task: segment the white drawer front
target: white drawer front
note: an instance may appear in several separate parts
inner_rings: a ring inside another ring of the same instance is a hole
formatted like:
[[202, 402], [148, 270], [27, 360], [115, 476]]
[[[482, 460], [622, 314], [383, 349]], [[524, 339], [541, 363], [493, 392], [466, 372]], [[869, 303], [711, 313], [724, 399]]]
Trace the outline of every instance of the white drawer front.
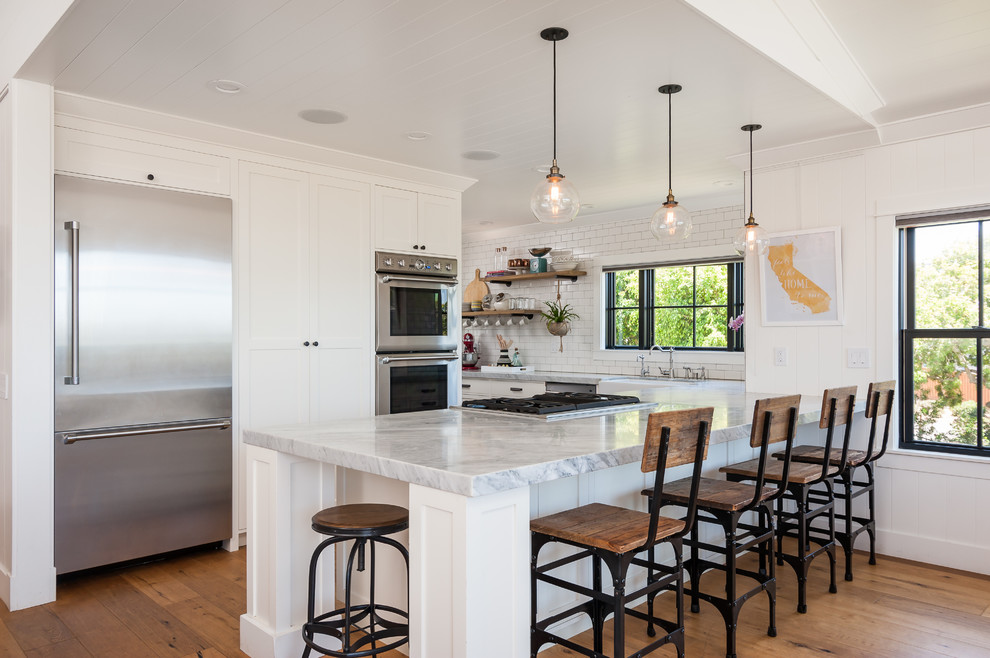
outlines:
[[524, 398], [541, 393], [545, 392], [545, 382], [530, 382], [498, 380], [491, 380], [491, 397], [505, 397]]
[[491, 380], [470, 379], [464, 378], [461, 385], [462, 398], [466, 400], [469, 399], [481, 399], [491, 397], [490, 390]]
[[225, 157], [59, 127], [55, 130], [55, 169], [59, 172], [82, 174], [155, 186], [225, 195], [230, 195], [230, 161]]

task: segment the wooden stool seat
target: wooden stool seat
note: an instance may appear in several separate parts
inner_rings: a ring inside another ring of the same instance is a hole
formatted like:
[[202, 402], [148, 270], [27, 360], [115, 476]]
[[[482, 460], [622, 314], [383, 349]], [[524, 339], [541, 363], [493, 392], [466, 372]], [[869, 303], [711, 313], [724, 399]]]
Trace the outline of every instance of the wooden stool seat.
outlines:
[[[751, 484], [747, 484], [707, 478], [701, 478], [698, 496], [698, 508], [715, 509], [734, 512], [741, 510], [753, 502], [754, 494], [754, 488]], [[690, 479], [683, 479], [665, 485], [664, 492], [664, 500], [667, 504], [686, 505], [689, 499], [691, 483]], [[761, 492], [759, 500], [765, 501], [776, 493], [777, 489], [768, 487], [764, 487]], [[652, 489], [643, 489], [642, 494], [648, 496], [652, 495]]]
[[[530, 530], [561, 539], [618, 553], [627, 553], [645, 544], [649, 532], [650, 514], [615, 506], [598, 503], [594, 503], [533, 520]], [[662, 516], [658, 518], [656, 540], [660, 541], [683, 530], [685, 521]]]
[[[821, 464], [799, 463], [793, 463], [797, 459], [793, 457], [787, 482], [794, 484], [807, 484], [818, 480], [822, 474]], [[757, 476], [760, 460], [754, 459], [748, 461], [721, 467], [718, 471], [737, 477], [751, 479]], [[765, 469], [765, 480], [771, 482], [780, 482], [782, 475], [783, 463], [779, 460], [768, 460]], [[839, 474], [839, 468], [829, 468], [829, 477]]]
[[[805, 445], [793, 448], [792, 455], [792, 460], [797, 462], [815, 464], [820, 465], [824, 456], [824, 448], [820, 446]], [[867, 458], [867, 452], [859, 450], [849, 450], [847, 457], [847, 466], [857, 466], [862, 464]], [[838, 467], [841, 463], [841, 448], [833, 448], [831, 452], [831, 464]], [[778, 452], [772, 456], [778, 459], [783, 458], [783, 452]]]
[[354, 537], [365, 537], [392, 534], [407, 529], [409, 524], [409, 515], [406, 509], [398, 506], [385, 504], [367, 504], [361, 503], [336, 506], [322, 510], [312, 517], [312, 529], [320, 534]]

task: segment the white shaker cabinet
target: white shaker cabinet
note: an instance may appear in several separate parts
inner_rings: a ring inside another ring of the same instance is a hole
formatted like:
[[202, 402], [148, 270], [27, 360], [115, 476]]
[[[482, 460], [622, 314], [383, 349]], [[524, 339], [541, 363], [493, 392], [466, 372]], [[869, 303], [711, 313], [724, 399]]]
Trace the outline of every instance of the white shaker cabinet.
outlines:
[[[55, 128], [54, 139], [56, 171], [172, 189], [192, 191], [225, 196], [230, 195], [230, 159], [219, 155], [143, 141], [95, 133], [60, 126]], [[170, 139], [159, 135], [162, 140]]]
[[241, 350], [239, 381], [242, 427], [260, 427], [272, 424], [310, 422], [372, 414], [372, 295], [373, 269], [370, 244], [370, 185], [253, 163], [242, 163], [239, 182], [241, 246], [240, 276]]
[[457, 257], [460, 250], [461, 228], [460, 199], [383, 186], [375, 186], [375, 248], [381, 250]]

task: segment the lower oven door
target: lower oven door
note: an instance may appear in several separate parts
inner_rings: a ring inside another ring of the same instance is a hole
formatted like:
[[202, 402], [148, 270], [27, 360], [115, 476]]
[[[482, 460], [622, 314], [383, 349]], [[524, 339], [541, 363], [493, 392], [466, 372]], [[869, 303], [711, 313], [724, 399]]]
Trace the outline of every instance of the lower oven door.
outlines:
[[439, 409], [445, 409], [456, 402], [457, 384], [456, 377], [460, 364], [456, 352], [422, 354], [400, 354], [376, 355], [376, 415], [382, 415]]

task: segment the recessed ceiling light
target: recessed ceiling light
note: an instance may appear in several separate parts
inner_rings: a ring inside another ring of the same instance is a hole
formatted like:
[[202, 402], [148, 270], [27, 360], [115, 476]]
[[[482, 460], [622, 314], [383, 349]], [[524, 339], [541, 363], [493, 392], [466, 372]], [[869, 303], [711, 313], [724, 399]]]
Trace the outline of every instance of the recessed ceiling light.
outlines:
[[490, 150], [481, 149], [479, 150], [473, 150], [462, 153], [462, 157], [466, 159], [482, 161], [495, 159], [500, 157], [500, 153]]
[[306, 121], [319, 124], [337, 124], [346, 121], [348, 116], [338, 111], [326, 109], [308, 109], [299, 112], [298, 116]]
[[727, 187], [731, 187], [736, 185], [735, 181], [729, 180], [717, 180], [712, 182], [714, 186]]
[[535, 168], [534, 169], [535, 172], [545, 174], [549, 174], [551, 170], [551, 165], [543, 165]]
[[413, 141], [421, 141], [429, 139], [432, 135], [430, 133], [423, 131], [410, 131], [405, 134], [405, 137]]
[[232, 80], [218, 79], [210, 82], [210, 84], [216, 91], [227, 94], [234, 94], [238, 93], [245, 88], [245, 85], [239, 82]]
[[581, 206], [582, 209], [592, 209], [595, 207], [594, 204], [584, 203], [582, 203]]
[[494, 222], [490, 220], [485, 220], [478, 223], [481, 224], [479, 225], [486, 226], [493, 225]]

